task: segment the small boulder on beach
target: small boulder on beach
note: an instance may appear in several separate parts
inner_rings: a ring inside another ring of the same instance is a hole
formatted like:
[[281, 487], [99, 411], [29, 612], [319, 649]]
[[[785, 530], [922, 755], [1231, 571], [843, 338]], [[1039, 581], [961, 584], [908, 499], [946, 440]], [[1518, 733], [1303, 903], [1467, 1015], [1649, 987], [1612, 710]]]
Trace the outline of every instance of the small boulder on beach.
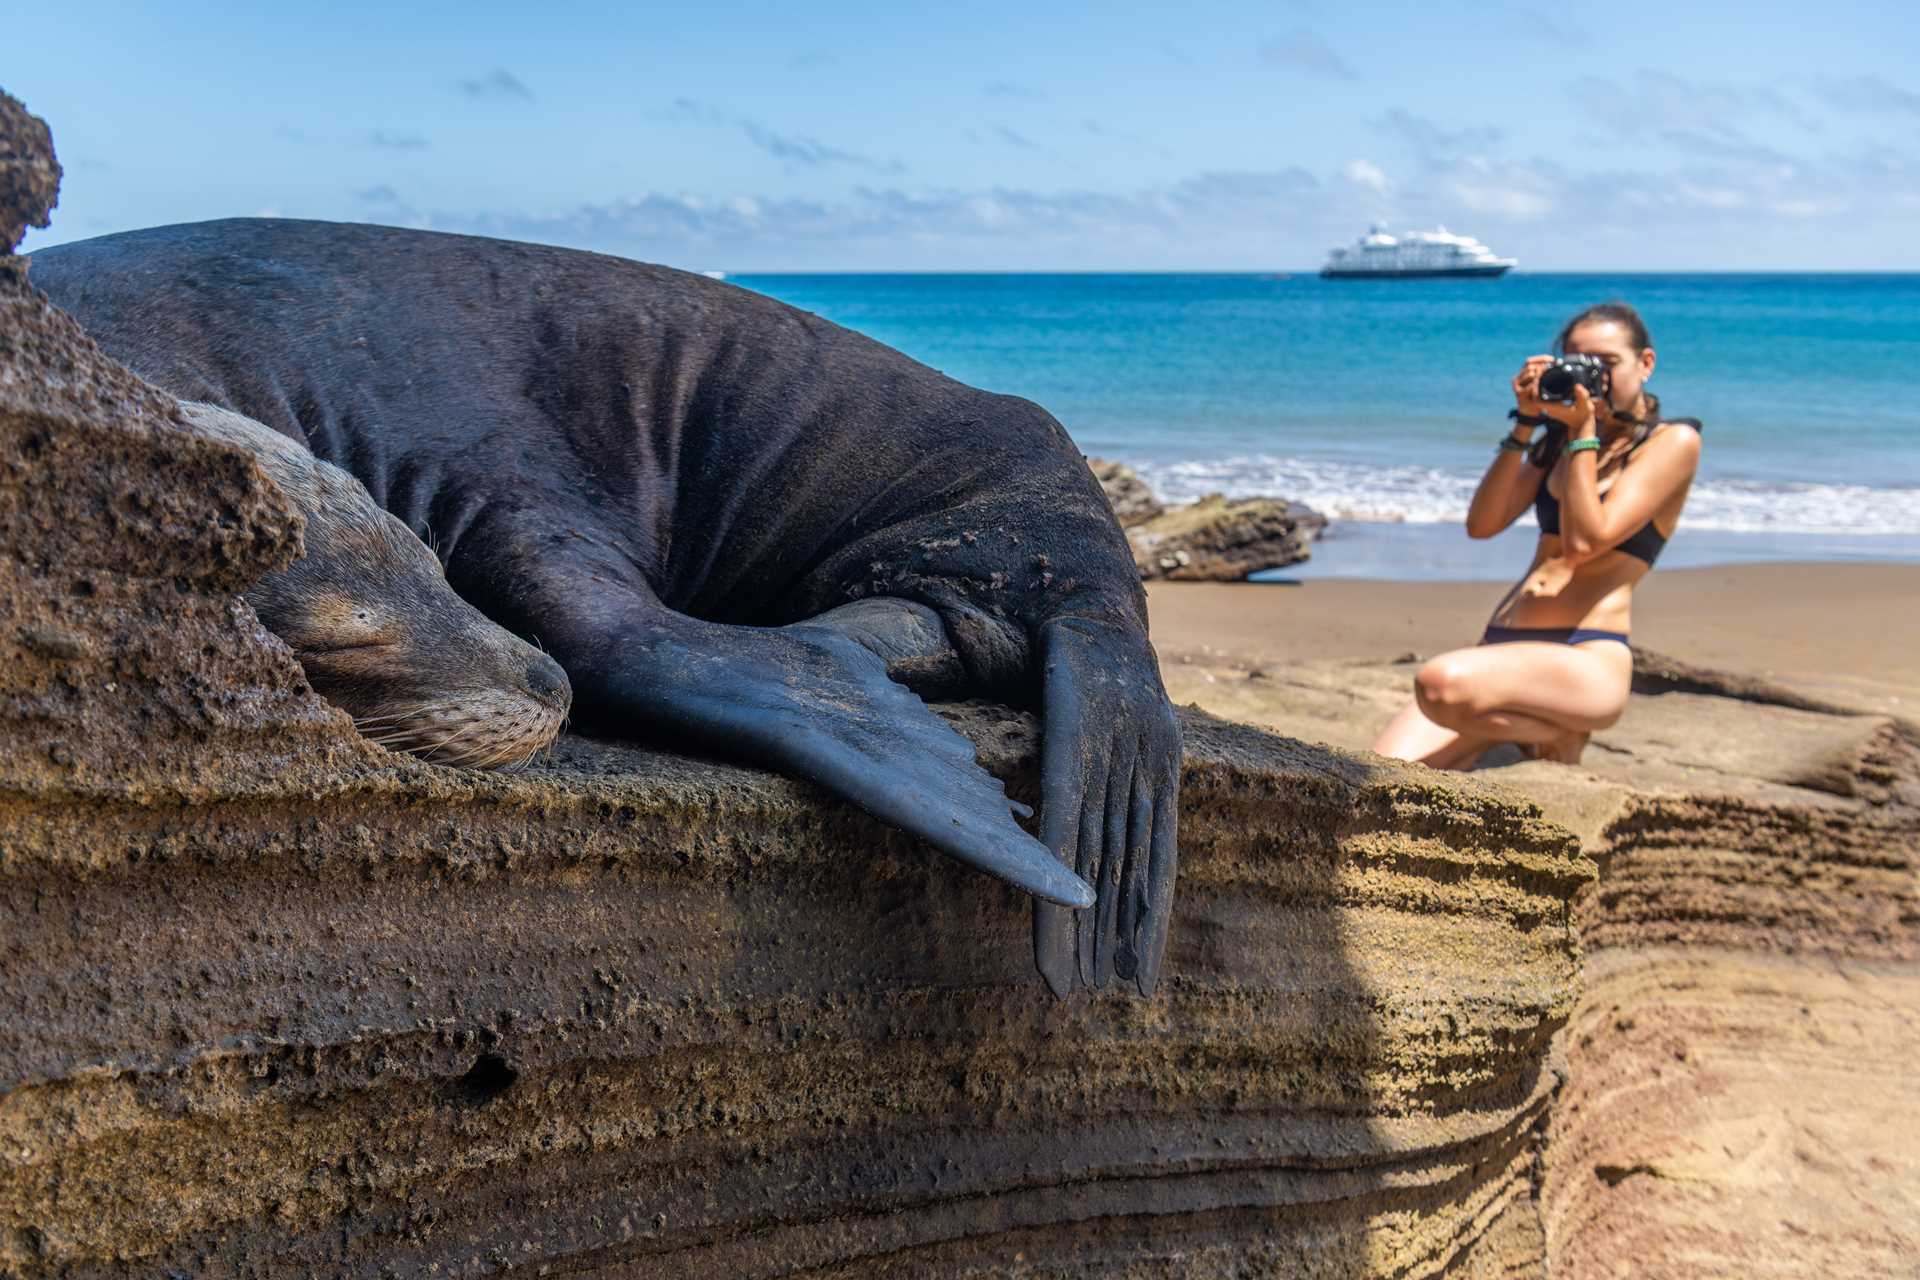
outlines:
[[1311, 556], [1309, 543], [1325, 529], [1326, 518], [1302, 504], [1264, 497], [1231, 500], [1220, 494], [1209, 494], [1195, 503], [1170, 510], [1127, 531], [1143, 579], [1235, 581], [1259, 571], [1303, 562]]
[[1134, 469], [1123, 463], [1100, 459], [1088, 458], [1088, 465], [1100, 483], [1122, 527], [1129, 528], [1160, 516], [1166, 509]]
[[1310, 559], [1309, 543], [1319, 537], [1328, 525], [1325, 516], [1302, 504], [1269, 497], [1230, 499], [1216, 492], [1188, 505], [1167, 509], [1132, 468], [1119, 462], [1089, 458], [1088, 464], [1101, 484], [1128, 538], [1143, 579], [1237, 581], [1262, 570], [1284, 567]]

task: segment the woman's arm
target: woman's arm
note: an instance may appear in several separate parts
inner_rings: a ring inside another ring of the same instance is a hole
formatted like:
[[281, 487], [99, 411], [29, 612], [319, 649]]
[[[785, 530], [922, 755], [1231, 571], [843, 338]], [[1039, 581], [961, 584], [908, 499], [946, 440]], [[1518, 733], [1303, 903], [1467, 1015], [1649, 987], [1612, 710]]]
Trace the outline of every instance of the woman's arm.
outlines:
[[[1597, 488], [1597, 449], [1569, 452], [1566, 491], [1561, 510], [1561, 541], [1568, 558], [1579, 564], [1617, 546], [1647, 522], [1690, 484], [1697, 468], [1700, 445], [1698, 433], [1690, 429], [1662, 431], [1643, 445], [1635, 465], [1620, 472], [1603, 503]], [[1574, 406], [1553, 415], [1568, 422], [1569, 441], [1597, 436], [1592, 400], [1584, 388], [1576, 387]]]
[[[1534, 499], [1544, 472], [1528, 464], [1525, 451], [1501, 449], [1484, 474], [1471, 501], [1466, 520], [1467, 535], [1475, 539], [1491, 538], [1509, 527]], [[1546, 406], [1536, 397], [1539, 372], [1553, 362], [1551, 356], [1537, 355], [1527, 360], [1511, 384], [1520, 414], [1538, 418]], [[1516, 423], [1511, 434], [1520, 441], [1529, 441], [1534, 426]]]
[[[1473, 496], [1466, 518], [1466, 531], [1475, 540], [1493, 537], [1511, 525], [1533, 500], [1544, 473], [1527, 462], [1525, 452], [1502, 449], [1485, 472]], [[1515, 438], [1526, 439], [1531, 428], [1515, 427]]]

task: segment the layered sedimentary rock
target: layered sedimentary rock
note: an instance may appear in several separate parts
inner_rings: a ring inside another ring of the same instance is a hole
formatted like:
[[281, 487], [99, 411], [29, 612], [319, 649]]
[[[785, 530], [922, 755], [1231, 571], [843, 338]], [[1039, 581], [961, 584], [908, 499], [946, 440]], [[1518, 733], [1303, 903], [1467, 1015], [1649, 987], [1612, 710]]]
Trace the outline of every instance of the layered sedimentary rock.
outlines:
[[[1546, 1164], [1545, 1209], [1558, 1274], [1579, 1278], [1621, 1276], [1881, 1276], [1913, 1274], [1920, 1266], [1920, 1012], [1920, 749], [1909, 729], [1884, 717], [1837, 714], [1698, 693], [1649, 699], [1671, 704], [1661, 729], [1685, 728], [1699, 748], [1660, 786], [1644, 775], [1588, 840], [1606, 875], [1580, 902], [1579, 920], [1589, 951], [1583, 1002], [1565, 1041], [1573, 1073]], [[1570, 783], [1535, 776], [1526, 786], [1553, 810]], [[1690, 792], [1673, 784], [1741, 776]]]
[[[1451, 1264], [1533, 1265], [1542, 1250], [1532, 1197], [1538, 1134], [1555, 1082], [1546, 1047], [1570, 1007], [1574, 964], [1564, 904], [1586, 871], [1562, 837], [1528, 813], [1193, 717], [1180, 923], [1163, 998], [1053, 1001], [1031, 974], [1025, 905], [997, 882], [959, 871], [783, 779], [578, 741], [537, 772], [504, 782], [430, 770], [415, 783], [154, 807], [102, 795], [40, 802], [8, 823], [4, 918], [17, 949], [4, 980], [9, 1035], [0, 1067], [6, 1266], [84, 1274], [473, 1271], [512, 1261], [611, 1273], [745, 1275], [832, 1267], [836, 1274], [1127, 1273], [1437, 1274]], [[1027, 720], [978, 708], [959, 719], [1029, 794]]]
[[[1586, 954], [1581, 1002], [1564, 1038], [1569, 1079], [1555, 1110], [1541, 1188], [1553, 1275], [1573, 1277], [1894, 1276], [1920, 1269], [1920, 1095], [1911, 1064], [1920, 1057], [1920, 745], [1912, 723], [1805, 696], [1770, 683], [1641, 653], [1633, 702], [1617, 727], [1596, 735], [1579, 769], [1523, 761], [1507, 748], [1476, 775], [1529, 797], [1579, 835], [1602, 873], [1576, 907]], [[1170, 691], [1220, 712], [1309, 739], [1362, 746], [1409, 693], [1413, 664], [1305, 665], [1256, 671], [1176, 661], [1167, 665]]]
[[[1592, 866], [1530, 803], [1187, 714], [1180, 907], [1159, 998], [1050, 997], [1032, 969], [1025, 900], [795, 781], [646, 749], [570, 739], [538, 766], [511, 777], [440, 768], [372, 748], [309, 691], [297, 665], [236, 594], [299, 549], [299, 521], [248, 458], [176, 431], [173, 403], [118, 368], [10, 272], [0, 272], [0, 937], [0, 1273], [23, 1276], [529, 1274], [618, 1275], [1504, 1275], [1537, 1273], [1546, 1246], [1535, 1198], [1541, 1135], [1558, 1079], [1550, 1044], [1571, 1011], [1577, 963], [1570, 905]], [[1017, 795], [1034, 798], [1032, 720], [975, 704], [949, 712]]]

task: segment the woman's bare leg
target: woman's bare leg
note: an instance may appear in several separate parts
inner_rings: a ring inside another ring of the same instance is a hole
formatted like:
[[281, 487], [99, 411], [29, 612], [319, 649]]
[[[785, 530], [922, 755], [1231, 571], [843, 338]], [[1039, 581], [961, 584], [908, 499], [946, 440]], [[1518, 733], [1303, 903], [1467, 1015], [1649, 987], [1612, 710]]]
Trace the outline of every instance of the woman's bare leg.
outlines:
[[1536, 758], [1575, 762], [1588, 734], [1615, 722], [1624, 708], [1631, 683], [1632, 663], [1630, 650], [1609, 640], [1573, 646], [1528, 641], [1445, 652], [1426, 664], [1416, 676], [1416, 705], [1428, 721], [1466, 737], [1525, 744]]
[[1429, 661], [1416, 676], [1414, 701], [1397, 713], [1372, 745], [1378, 754], [1426, 763], [1435, 768], [1467, 769], [1495, 742], [1516, 742], [1533, 758], [1576, 764], [1591, 731], [1612, 725], [1624, 707], [1631, 680], [1631, 651], [1613, 642], [1591, 642], [1577, 646], [1535, 642], [1518, 642], [1449, 651]]
[[1455, 731], [1436, 724], [1423, 715], [1417, 703], [1410, 701], [1379, 734], [1371, 748], [1376, 754], [1425, 764], [1438, 769], [1466, 769], [1491, 745], [1491, 741], [1466, 737]]
[[1530, 758], [1560, 764], [1578, 764], [1591, 736], [1585, 732], [1568, 733], [1559, 741], [1527, 745], [1522, 748]]

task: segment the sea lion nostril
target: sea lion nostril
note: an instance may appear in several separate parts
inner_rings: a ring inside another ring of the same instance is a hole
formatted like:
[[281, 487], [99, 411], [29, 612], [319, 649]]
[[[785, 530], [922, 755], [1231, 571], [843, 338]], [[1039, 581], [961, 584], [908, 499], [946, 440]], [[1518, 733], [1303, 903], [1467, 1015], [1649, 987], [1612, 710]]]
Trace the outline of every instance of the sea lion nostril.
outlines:
[[535, 697], [553, 701], [570, 701], [571, 689], [569, 680], [561, 666], [551, 658], [542, 654], [531, 663], [526, 673], [527, 687]]

